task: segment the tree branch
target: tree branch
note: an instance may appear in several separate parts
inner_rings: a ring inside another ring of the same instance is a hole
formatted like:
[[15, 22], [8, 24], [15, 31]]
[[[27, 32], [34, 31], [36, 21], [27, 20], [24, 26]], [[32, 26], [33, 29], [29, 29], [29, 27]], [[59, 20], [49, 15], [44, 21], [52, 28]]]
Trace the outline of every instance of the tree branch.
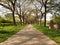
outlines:
[[0, 5], [12, 11], [12, 9], [4, 4], [0, 3]]

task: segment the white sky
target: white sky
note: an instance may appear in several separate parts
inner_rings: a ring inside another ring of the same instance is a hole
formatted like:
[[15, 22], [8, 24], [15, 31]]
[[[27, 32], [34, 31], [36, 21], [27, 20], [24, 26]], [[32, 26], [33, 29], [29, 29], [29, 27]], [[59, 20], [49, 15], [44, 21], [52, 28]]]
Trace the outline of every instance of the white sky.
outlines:
[[4, 8], [5, 7], [0, 6], [0, 16], [2, 16], [3, 17], [6, 13], [11, 12], [9, 10]]
[[51, 20], [52, 18], [52, 14], [48, 13], [47, 16], [47, 20]]

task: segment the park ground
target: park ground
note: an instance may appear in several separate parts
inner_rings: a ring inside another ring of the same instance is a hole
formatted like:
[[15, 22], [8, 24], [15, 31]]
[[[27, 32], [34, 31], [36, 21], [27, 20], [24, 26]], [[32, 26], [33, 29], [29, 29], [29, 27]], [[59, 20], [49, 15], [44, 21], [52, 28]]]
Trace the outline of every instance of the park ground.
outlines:
[[0, 45], [57, 45], [57, 44], [45, 35], [44, 34], [40, 32], [31, 25], [28, 25], [28, 26], [14, 35], [12, 36], [4, 42], [0, 43]]
[[[42, 45], [45, 44], [45, 45], [48, 45], [51, 44], [51, 45], [56, 45], [56, 43], [54, 41], [56, 41], [57, 43], [60, 44], [60, 43], [58, 43], [59, 42], [59, 40], [60, 39], [59, 36], [56, 36], [56, 34], [53, 35], [52, 32], [54, 33], [55, 32], [55, 33], [57, 33], [57, 35], [58, 35], [58, 33], [54, 31], [54, 32], [53, 31], [51, 32], [51, 31], [50, 32], [44, 28], [43, 28], [39, 26], [39, 27], [37, 25], [33, 25], [34, 27], [32, 27], [32, 25], [28, 25], [25, 29], [21, 30], [22, 28], [24, 28], [25, 26], [22, 26], [19, 28], [19, 26], [10, 28], [11, 30], [13, 28], [15, 29], [13, 31], [16, 31], [15, 33], [9, 31], [10, 32], [10, 36], [8, 36], [7, 35], [5, 37], [10, 37], [10, 38], [9, 38], [7, 40], [3, 38], [4, 40], [6, 40], [6, 41], [2, 42], [1, 45], [3, 45], [3, 43], [9, 44], [9, 42], [13, 44], [20, 44], [21, 43], [21, 44], [24, 44], [26, 45], [29, 44], [32, 45], [32, 44], [37, 45], [38, 44], [38, 45]], [[20, 32], [16, 31], [16, 29], [15, 28], [17, 28], [19, 30], [20, 29], [21, 31], [19, 31]], [[16, 35], [11, 36], [12, 34], [15, 34], [16, 32], [18, 32]], [[7, 30], [7, 32], [5, 31], [5, 33], [4, 34], [6, 33], [7, 34], [9, 35]], [[42, 29], [44, 29], [45, 31], [43, 32], [43, 30]], [[36, 27], [37, 29], [33, 28]], [[42, 34], [41, 32], [43, 32]], [[55, 38], [53, 36], [55, 36]], [[56, 37], [58, 37], [57, 39]], [[54, 40], [53, 42], [52, 40]], [[23, 42], [21, 43], [21, 41]], [[39, 29], [37, 30], [37, 29]], [[38, 31], [38, 30], [40, 30]], [[39, 31], [41, 31], [39, 32]], [[48, 35], [46, 36], [46, 35]], [[47, 36], [49, 36], [47, 37]], [[42, 39], [42, 38], [44, 38]], [[50, 38], [52, 38], [50, 39]], [[56, 40], [55, 39], [56, 38]], [[15, 40], [15, 39], [17, 39]], [[51, 39], [53, 39], [51, 40]], [[12, 41], [14, 41], [12, 42]], [[32, 41], [34, 41], [32, 42]], [[16, 43], [16, 42], [18, 42]], [[37, 43], [35, 44], [35, 43]], [[4, 45], [6, 45], [4, 44]], [[36, 27], [37, 26], [37, 27]], [[38, 27], [38, 28], [37, 27]], [[40, 28], [39, 27], [40, 27]], [[42, 28], [42, 29], [41, 28]], [[12, 34], [11, 34], [12, 33]], [[18, 34], [18, 35], [17, 35]], [[51, 34], [52, 34], [52, 35]], [[4, 35], [3, 35], [4, 36]], [[11, 37], [10, 37], [11, 36]], [[1, 41], [0, 41], [1, 42]], [[11, 45], [11, 44], [10, 45]]]

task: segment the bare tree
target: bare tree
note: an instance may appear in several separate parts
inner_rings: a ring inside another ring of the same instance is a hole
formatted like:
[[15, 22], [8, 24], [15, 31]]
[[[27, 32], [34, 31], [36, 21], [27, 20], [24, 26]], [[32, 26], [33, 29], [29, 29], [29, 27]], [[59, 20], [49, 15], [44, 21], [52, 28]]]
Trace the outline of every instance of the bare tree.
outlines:
[[44, 13], [41, 12], [44, 17], [44, 25], [46, 28], [46, 15], [49, 11], [50, 13], [51, 8], [52, 10], [53, 5], [54, 1], [53, 3], [54, 0], [37, 0], [41, 5], [43, 10], [44, 7]]
[[14, 25], [16, 25], [15, 16], [14, 15], [15, 11], [15, 7], [16, 3], [17, 0], [0, 0], [0, 5], [7, 9], [9, 9], [12, 13], [13, 17], [13, 21]]
[[[16, 14], [19, 16], [19, 19], [20, 19], [20, 24], [22, 25], [22, 16], [24, 18], [24, 12], [22, 12], [22, 8], [23, 8], [23, 6], [25, 3], [26, 0], [18, 0], [16, 5]], [[24, 19], [23, 20], [24, 21]], [[23, 13], [23, 14], [22, 14]]]
[[[39, 4], [39, 2], [37, 0], [35, 0], [36, 1], [36, 3], [34, 1], [33, 4], [35, 6], [36, 12], [35, 12], [36, 13], [36, 17], [39, 18], [39, 25], [41, 25], [41, 20], [43, 18], [42, 5]], [[36, 4], [36, 3], [38, 3]], [[37, 6], [37, 5], [39, 5]]]

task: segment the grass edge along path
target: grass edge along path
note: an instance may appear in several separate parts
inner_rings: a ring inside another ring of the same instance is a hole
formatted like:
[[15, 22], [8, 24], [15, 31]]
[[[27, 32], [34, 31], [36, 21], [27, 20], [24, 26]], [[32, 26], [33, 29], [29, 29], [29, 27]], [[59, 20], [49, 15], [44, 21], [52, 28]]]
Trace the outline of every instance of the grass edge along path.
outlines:
[[10, 37], [18, 32], [23, 29], [25, 29], [23, 28], [27, 25], [23, 25], [21, 26], [10, 26], [0, 27], [0, 43], [6, 40]]
[[43, 33], [53, 40], [57, 43], [59, 44], [57, 45], [60, 45], [60, 30], [50, 29], [47, 27], [45, 27], [37, 25], [32, 25], [41, 32]]

